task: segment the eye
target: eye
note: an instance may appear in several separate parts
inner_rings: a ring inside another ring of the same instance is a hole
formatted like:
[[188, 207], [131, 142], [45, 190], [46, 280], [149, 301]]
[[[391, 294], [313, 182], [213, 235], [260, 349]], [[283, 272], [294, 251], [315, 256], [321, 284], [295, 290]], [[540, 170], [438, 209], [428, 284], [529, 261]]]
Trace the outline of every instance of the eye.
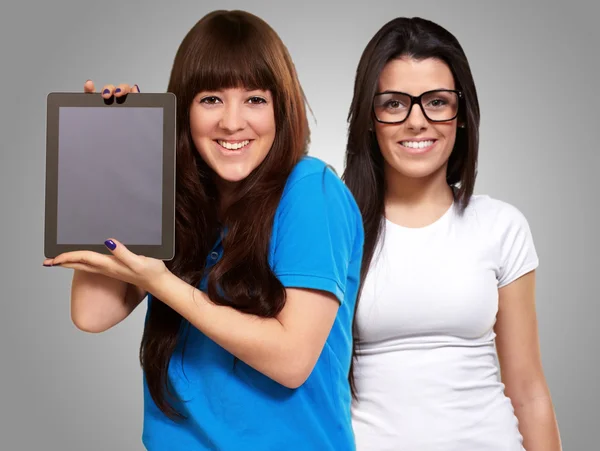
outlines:
[[254, 104], [262, 104], [266, 103], [266, 100], [264, 98], [257, 96], [253, 96], [248, 99], [248, 101], [249, 103]]
[[437, 98], [439, 99], [434, 99], [429, 102], [428, 103], [427, 105], [435, 108], [439, 108], [444, 106], [448, 104], [447, 103], [444, 99]]
[[211, 105], [213, 105], [221, 101], [220, 100], [218, 97], [214, 96], [209, 96], [202, 98], [200, 101], [200, 103]]
[[400, 101], [396, 100], [389, 100], [384, 104], [384, 108], [397, 109], [403, 106], [404, 106]]

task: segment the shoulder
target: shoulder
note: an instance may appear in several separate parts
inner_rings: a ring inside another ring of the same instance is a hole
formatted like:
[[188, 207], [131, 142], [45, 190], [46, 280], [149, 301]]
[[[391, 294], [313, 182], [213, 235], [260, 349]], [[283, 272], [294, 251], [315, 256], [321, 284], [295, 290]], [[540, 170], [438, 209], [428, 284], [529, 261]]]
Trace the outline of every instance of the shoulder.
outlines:
[[487, 227], [492, 227], [495, 229], [507, 229], [516, 226], [528, 226], [527, 220], [523, 212], [513, 204], [486, 194], [477, 194], [472, 196], [465, 211], [465, 216], [474, 220]]
[[465, 210], [465, 220], [470, 231], [475, 232], [470, 236], [477, 236], [480, 243], [486, 244], [487, 248], [493, 250], [498, 259], [499, 280], [503, 284], [512, 279], [511, 274], [518, 273], [519, 266], [535, 267], [538, 261], [532, 232], [528, 220], [520, 209], [511, 203], [486, 195], [474, 195]]
[[338, 231], [342, 229], [347, 230], [350, 235], [361, 239], [364, 233], [361, 214], [358, 206], [351, 192], [332, 167], [325, 162], [315, 157], [305, 156], [295, 167], [288, 178], [277, 211], [275, 221], [279, 231], [285, 230], [290, 227], [296, 228], [301, 227], [307, 230], [319, 224], [330, 232], [334, 228]]
[[315, 183], [319, 181], [319, 175], [321, 178], [325, 177], [328, 179], [328, 183], [331, 183], [331, 175], [341, 183], [341, 179], [337, 175], [334, 169], [324, 161], [315, 157], [309, 156], [304, 156], [295, 166], [289, 176], [284, 191], [284, 195], [293, 190], [296, 184], [304, 180], [304, 183]]
[[482, 240], [492, 245], [497, 264], [495, 270], [499, 288], [508, 284], [527, 272], [537, 268], [539, 261], [532, 233], [527, 219], [522, 211], [511, 203], [485, 195], [472, 196], [472, 201], [467, 208], [471, 213], [471, 217], [477, 217], [480, 225], [479, 232]]
[[350, 191], [336, 172], [334, 168], [322, 160], [311, 156], [305, 156], [296, 165], [289, 176], [284, 189], [281, 203], [284, 205], [290, 203], [315, 202], [317, 198], [321, 198], [327, 202], [331, 202], [330, 207], [334, 208], [339, 207], [343, 207], [356, 214], [360, 214], [358, 207]]

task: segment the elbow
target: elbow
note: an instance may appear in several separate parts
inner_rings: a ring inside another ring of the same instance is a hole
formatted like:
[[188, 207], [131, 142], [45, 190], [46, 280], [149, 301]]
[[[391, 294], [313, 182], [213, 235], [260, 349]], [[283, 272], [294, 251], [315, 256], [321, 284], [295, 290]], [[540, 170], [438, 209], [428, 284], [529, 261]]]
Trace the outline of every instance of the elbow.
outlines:
[[284, 366], [284, 370], [280, 375], [277, 382], [290, 389], [298, 389], [307, 381], [311, 374], [316, 363], [313, 359], [303, 358], [297, 358], [295, 355], [294, 358], [288, 360]]
[[75, 312], [71, 312], [71, 320], [75, 327], [81, 331], [93, 334], [97, 334], [105, 331], [107, 328], [96, 319], [89, 315], [75, 314]]
[[308, 377], [301, 374], [295, 375], [287, 375], [281, 378], [278, 382], [287, 388], [294, 390], [299, 388], [307, 381]]
[[105, 331], [105, 328], [100, 327], [99, 325], [92, 322], [85, 321], [72, 319], [72, 321], [76, 328], [84, 332], [93, 334], [97, 334]]
[[510, 380], [506, 382], [505, 392], [508, 397], [516, 408], [520, 408], [533, 402], [538, 402], [541, 400], [551, 400], [549, 389], [543, 376], [539, 375], [536, 377], [518, 380]]

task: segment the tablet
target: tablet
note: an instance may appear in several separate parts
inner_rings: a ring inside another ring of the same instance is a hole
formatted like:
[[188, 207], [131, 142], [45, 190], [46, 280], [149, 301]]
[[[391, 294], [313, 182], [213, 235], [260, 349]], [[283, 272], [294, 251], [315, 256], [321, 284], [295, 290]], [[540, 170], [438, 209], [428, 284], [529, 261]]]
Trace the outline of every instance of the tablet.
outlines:
[[104, 99], [99, 93], [52, 93], [47, 96], [47, 124], [44, 251], [46, 258], [53, 258], [61, 253], [76, 250], [90, 250], [106, 254], [110, 253], [103, 243], [107, 238], [116, 238], [137, 254], [164, 260], [172, 260], [175, 250], [175, 181], [176, 99], [173, 93], [135, 93], [119, 98]]

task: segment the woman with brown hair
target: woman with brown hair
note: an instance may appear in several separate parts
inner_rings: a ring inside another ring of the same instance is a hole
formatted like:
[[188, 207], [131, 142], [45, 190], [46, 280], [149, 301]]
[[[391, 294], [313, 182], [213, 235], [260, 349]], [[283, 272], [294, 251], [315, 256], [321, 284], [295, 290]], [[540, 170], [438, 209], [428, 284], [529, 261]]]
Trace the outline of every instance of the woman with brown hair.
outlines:
[[[133, 254], [116, 237], [105, 241], [111, 255], [88, 252], [67, 252], [43, 264], [74, 269], [71, 302], [73, 322], [83, 331], [102, 332], [121, 322], [148, 296], [148, 306], [140, 353], [144, 377], [145, 408], [143, 442], [148, 450], [354, 450], [350, 416], [350, 392], [347, 380], [351, 354], [351, 325], [362, 257], [363, 232], [360, 213], [349, 190], [325, 163], [307, 155], [309, 132], [303, 93], [287, 49], [269, 25], [253, 15], [238, 11], [216, 11], [202, 18], [183, 39], [175, 58], [168, 88], [177, 98], [176, 255], [172, 261], [165, 262]], [[139, 87], [106, 85], [102, 91], [105, 98], [135, 95]], [[94, 92], [94, 84], [88, 80], [84, 90]]]

